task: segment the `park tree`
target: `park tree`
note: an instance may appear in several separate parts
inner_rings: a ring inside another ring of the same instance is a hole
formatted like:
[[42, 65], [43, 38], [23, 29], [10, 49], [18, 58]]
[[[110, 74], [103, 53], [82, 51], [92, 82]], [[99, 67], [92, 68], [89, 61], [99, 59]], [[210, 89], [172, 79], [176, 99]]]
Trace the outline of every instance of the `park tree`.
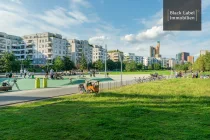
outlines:
[[193, 70], [205, 71], [205, 55], [203, 55], [201, 56], [197, 59], [193, 65]]
[[143, 64], [142, 63], [138, 63], [137, 66], [137, 70], [142, 70], [143, 66]]
[[95, 68], [97, 68], [99, 70], [103, 70], [104, 69], [104, 65], [102, 61], [100, 60], [96, 60], [98, 61], [94, 62], [94, 64], [93, 64]]
[[154, 66], [154, 70], [160, 70], [161, 69], [161, 65], [159, 63], [155, 63]]
[[56, 71], [62, 70], [64, 67], [64, 63], [60, 56], [56, 57], [54, 61], [54, 65], [53, 66]]
[[82, 54], [82, 56], [80, 60], [80, 65], [79, 66], [81, 70], [87, 69], [87, 61], [84, 54]]
[[116, 69], [114, 68], [116, 67], [114, 62], [110, 59], [108, 60], [107, 61], [107, 69], [112, 71], [112, 70]]
[[125, 68], [126, 71], [130, 71], [130, 72], [138, 70], [137, 69], [137, 65], [135, 61], [131, 61], [131, 62], [126, 63]]
[[153, 64], [151, 64], [148, 66], [148, 70], [153, 70]]
[[23, 64], [25, 68], [29, 68], [31, 64], [31, 62], [29, 58], [27, 56], [26, 59], [23, 60], [22, 63]]
[[210, 71], [210, 53], [209, 52], [205, 55], [204, 56], [204, 60], [205, 64], [203, 65], [205, 65], [205, 69], [206, 71]]
[[70, 70], [71, 70], [75, 67], [73, 61], [70, 60], [70, 57], [66, 56], [64, 56], [63, 59], [64, 67], [63, 67], [65, 71]]
[[17, 62], [15, 57], [14, 54], [7, 52], [6, 53], [5, 52], [1, 58], [1, 62], [3, 63], [2, 69], [3, 67], [3, 71], [9, 72], [15, 69], [13, 68], [17, 66], [16, 64]]

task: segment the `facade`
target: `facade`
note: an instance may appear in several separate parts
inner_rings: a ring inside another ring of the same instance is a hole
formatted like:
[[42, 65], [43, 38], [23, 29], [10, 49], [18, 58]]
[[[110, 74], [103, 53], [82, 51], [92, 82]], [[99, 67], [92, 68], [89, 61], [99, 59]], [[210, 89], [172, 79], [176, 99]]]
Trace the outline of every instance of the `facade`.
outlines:
[[178, 64], [177, 60], [173, 58], [172, 58], [168, 60], [169, 68], [174, 68], [176, 64]]
[[135, 53], [124, 53], [124, 61], [127, 62], [136, 61]]
[[28, 49], [27, 49], [25, 44], [22, 38], [18, 36], [10, 35], [9, 35], [5, 33], [0, 32], [0, 56], [5, 52], [10, 52], [14, 54], [16, 58], [20, 60], [24, 60], [27, 56], [30, 56], [29, 52], [28, 54]]
[[188, 56], [187, 59], [187, 61], [191, 63], [192, 65], [194, 62], [194, 56]]
[[161, 65], [161, 67], [164, 68], [169, 68], [169, 59], [167, 58], [162, 58], [160, 59]]
[[86, 59], [87, 63], [92, 63], [92, 54], [93, 46], [89, 45], [88, 41], [86, 40], [81, 40], [71, 39], [67, 41], [70, 43], [71, 49], [71, 55], [72, 61], [76, 64], [74, 65], [78, 65], [80, 62], [80, 60], [82, 56], [83, 53]]
[[160, 40], [159, 42], [158, 40], [157, 45], [155, 49], [155, 58], [161, 58], [160, 51]]
[[200, 50], [200, 56], [203, 55], [204, 55], [208, 52], [210, 52], [210, 50]]
[[136, 60], [135, 59], [136, 63], [140, 63], [143, 64], [143, 57], [141, 56], [135, 56]]
[[26, 47], [28, 55], [30, 55], [30, 59], [32, 59], [34, 65], [42, 64], [46, 64], [47, 60], [50, 64], [52, 61], [52, 60], [58, 56], [62, 57], [65, 56], [69, 56], [70, 54], [70, 50], [69, 48], [70, 46], [65, 38], [64, 40], [61, 35], [47, 32], [45, 33], [40, 33], [28, 35], [23, 36], [24, 42], [26, 43]]
[[113, 51], [108, 51], [108, 59], [109, 59], [115, 62], [119, 62], [120, 60], [120, 55], [123, 56], [123, 52], [122, 52], [118, 50], [111, 50]]
[[150, 57], [155, 57], [156, 52], [156, 48], [152, 46], [150, 46]]
[[176, 58], [179, 62], [183, 62], [187, 61], [188, 56], [191, 55], [187, 52], [182, 52], [177, 54], [176, 53]]
[[94, 62], [98, 60], [103, 60], [101, 61], [105, 62], [105, 60], [109, 58], [108, 54], [106, 49], [105, 49], [101, 46], [97, 45], [93, 45], [93, 48], [92, 55], [93, 53], [92, 58], [92, 62]]

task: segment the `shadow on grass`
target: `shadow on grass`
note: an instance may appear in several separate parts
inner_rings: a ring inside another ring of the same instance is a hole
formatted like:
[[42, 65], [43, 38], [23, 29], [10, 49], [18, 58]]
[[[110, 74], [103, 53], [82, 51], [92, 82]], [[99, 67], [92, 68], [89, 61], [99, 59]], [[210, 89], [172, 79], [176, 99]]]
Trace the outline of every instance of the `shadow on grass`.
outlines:
[[[35, 139], [88, 139], [166, 139], [208, 139], [210, 134], [209, 105], [204, 105], [203, 102], [209, 101], [210, 97], [202, 97], [198, 98], [189, 96], [180, 96], [178, 101], [169, 100], [178, 96], [165, 95], [157, 96], [159, 95], [126, 94], [106, 93], [102, 93], [96, 96], [92, 95], [79, 95], [74, 97], [58, 98], [51, 99], [43, 102], [39, 102], [35, 103], [35, 106], [19, 106], [9, 107], [1, 110], [0, 115], [0, 122], [0, 128], [3, 139], [28, 139], [32, 137]], [[188, 104], [190, 99], [192, 104]]]

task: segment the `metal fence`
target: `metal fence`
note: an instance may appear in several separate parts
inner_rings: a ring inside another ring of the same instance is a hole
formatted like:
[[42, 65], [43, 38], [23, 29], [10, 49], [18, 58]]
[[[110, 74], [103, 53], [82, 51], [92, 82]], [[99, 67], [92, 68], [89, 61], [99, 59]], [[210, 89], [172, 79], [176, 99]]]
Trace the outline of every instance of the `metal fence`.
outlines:
[[[114, 89], [125, 86], [130, 85], [137, 84], [141, 82], [137, 82], [136, 79], [132, 79], [134, 80], [125, 80], [121, 82], [122, 81], [113, 81], [105, 83], [100, 83], [99, 86], [100, 92], [104, 91], [105, 90], [109, 90]], [[171, 76], [165, 76], [165, 78], [161, 80], [168, 80], [178, 78], [174, 75], [169, 75]], [[186, 74], [185, 74], [180, 78], [187, 78], [192, 74], [188, 73]], [[143, 82], [140, 83], [151, 82], [153, 81], [151, 81], [147, 81]], [[159, 80], [153, 80], [156, 81], [161, 81]]]

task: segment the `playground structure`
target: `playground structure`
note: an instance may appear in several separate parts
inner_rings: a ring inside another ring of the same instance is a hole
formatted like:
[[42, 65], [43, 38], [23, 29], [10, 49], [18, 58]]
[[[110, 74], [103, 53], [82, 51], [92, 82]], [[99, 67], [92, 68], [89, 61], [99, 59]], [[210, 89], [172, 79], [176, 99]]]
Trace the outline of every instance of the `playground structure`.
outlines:
[[[0, 86], [0, 91], [7, 91], [12, 90], [12, 88], [15, 84], [18, 90], [20, 90], [18, 85], [17, 82], [17, 78], [15, 78], [11, 81], [10, 80], [10, 79], [6, 81], [3, 81], [1, 87]], [[13, 82], [11, 83], [9, 82]]]

